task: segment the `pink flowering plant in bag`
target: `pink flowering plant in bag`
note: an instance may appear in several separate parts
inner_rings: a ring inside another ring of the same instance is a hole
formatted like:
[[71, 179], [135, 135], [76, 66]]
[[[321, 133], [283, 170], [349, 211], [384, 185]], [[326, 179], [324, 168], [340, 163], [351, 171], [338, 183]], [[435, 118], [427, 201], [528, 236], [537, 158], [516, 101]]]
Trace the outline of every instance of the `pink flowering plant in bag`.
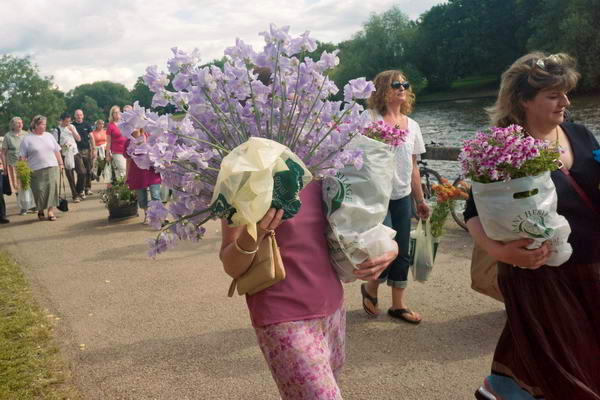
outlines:
[[480, 221], [486, 234], [492, 239], [504, 242], [524, 238], [534, 240], [527, 248], [537, 248], [547, 241], [551, 243], [552, 250], [546, 265], [559, 266], [568, 260], [573, 252], [568, 240], [571, 229], [567, 220], [557, 213], [558, 196], [549, 172], [558, 169], [560, 151], [555, 143], [536, 139], [526, 134], [521, 126], [512, 125], [505, 128], [493, 127], [485, 131], [477, 133], [474, 139], [466, 140], [459, 158], [464, 175], [472, 179], [471, 186]]
[[363, 131], [363, 135], [391, 146], [396, 147], [404, 143], [406, 139], [408, 132], [398, 127], [392, 126], [382, 120], [378, 120], [368, 125]]
[[[346, 150], [344, 146], [369, 123], [369, 117], [355, 100], [368, 98], [375, 86], [363, 78], [354, 79], [344, 86], [344, 101], [333, 101], [329, 98], [339, 90], [324, 73], [339, 63], [337, 52], [323, 52], [318, 61], [304, 56], [317, 48], [316, 42], [307, 32], [294, 38], [290, 35], [289, 28], [271, 25], [268, 31], [261, 33], [266, 44], [259, 52], [238, 38], [235, 45], [225, 50], [225, 63], [222, 69], [214, 65], [201, 67], [198, 51], [187, 53], [175, 47], [165, 73], [154, 66], [147, 68], [144, 81], [154, 94], [152, 107], [171, 105], [175, 113], [160, 115], [135, 104], [133, 110], [123, 113], [121, 128], [126, 136], [136, 128], [144, 128], [149, 135], [147, 142], [130, 146], [128, 152], [140, 168], [153, 167], [161, 176], [163, 183], [173, 191], [172, 201], [166, 207], [160, 202], [151, 202], [148, 215], [151, 226], [161, 230], [156, 240], [151, 241], [150, 255], [154, 256], [173, 246], [180, 239], [198, 241], [204, 234], [203, 224], [212, 218], [224, 218], [230, 221], [236, 210], [224, 199], [213, 200], [222, 159], [251, 138], [263, 138], [285, 145], [305, 164], [301, 167], [295, 166], [289, 170], [302, 172], [304, 165], [312, 175], [321, 176], [332, 173], [346, 165], [360, 166], [362, 161], [361, 151]], [[270, 71], [269, 83], [259, 80], [258, 67]], [[301, 177], [286, 177], [280, 181], [303, 181]], [[174, 90], [167, 89], [170, 83]]]
[[482, 183], [487, 183], [537, 175], [545, 171], [552, 171], [558, 168], [557, 161], [559, 157], [559, 152], [554, 145], [549, 142], [533, 138], [532, 136], [525, 135], [524, 129], [518, 125], [511, 125], [505, 128], [492, 127], [485, 131], [477, 132], [474, 139], [465, 140], [459, 159], [463, 173], [474, 181]]

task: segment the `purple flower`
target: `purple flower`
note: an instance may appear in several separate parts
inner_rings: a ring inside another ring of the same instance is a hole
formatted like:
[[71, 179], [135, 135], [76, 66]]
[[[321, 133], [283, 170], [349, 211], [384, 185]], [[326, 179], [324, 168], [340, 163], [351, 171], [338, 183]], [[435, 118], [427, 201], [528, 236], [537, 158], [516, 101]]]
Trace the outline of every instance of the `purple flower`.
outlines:
[[350, 102], [354, 99], [363, 99], [368, 98], [373, 91], [375, 91], [375, 87], [372, 82], [368, 81], [364, 78], [349, 80], [348, 84], [344, 88], [344, 101]]
[[[322, 54], [320, 60], [316, 62], [309, 58], [301, 60], [293, 54], [316, 49], [316, 41], [306, 33], [292, 38], [287, 27], [278, 27], [272, 24], [267, 32], [261, 33], [266, 43], [260, 52], [239, 39], [225, 51], [226, 59], [223, 69], [216, 66], [201, 67], [197, 51], [189, 54], [178, 48], [173, 48], [173, 57], [167, 62], [167, 69], [172, 76], [171, 83], [166, 74], [154, 66], [147, 69], [144, 80], [154, 93], [152, 107], [171, 105], [178, 111], [172, 115], [159, 115], [136, 104], [133, 110], [123, 114], [122, 128], [128, 133], [142, 126], [149, 135], [145, 142], [133, 142], [127, 150], [139, 168], [154, 168], [161, 176], [163, 183], [174, 192], [167, 208], [158, 202], [150, 206], [149, 215], [151, 225], [158, 230], [166, 219], [172, 221], [152, 244], [150, 253], [154, 256], [172, 247], [176, 240], [200, 240], [204, 231], [202, 224], [210, 215], [213, 192], [222, 160], [229, 152], [252, 136], [267, 138], [280, 142], [290, 148], [315, 175], [330, 174], [347, 165], [362, 166], [362, 152], [343, 150], [352, 138], [370, 123], [369, 115], [353, 99], [367, 98], [374, 89], [374, 85], [363, 78], [352, 80], [345, 88], [345, 102], [329, 100], [330, 96], [338, 92], [338, 88], [325, 74], [339, 63], [336, 51]], [[270, 82], [264, 83], [258, 80], [256, 66], [266, 67], [271, 71]], [[394, 134], [392, 130], [384, 133], [390, 141]], [[174, 91], [166, 90], [170, 82]]]

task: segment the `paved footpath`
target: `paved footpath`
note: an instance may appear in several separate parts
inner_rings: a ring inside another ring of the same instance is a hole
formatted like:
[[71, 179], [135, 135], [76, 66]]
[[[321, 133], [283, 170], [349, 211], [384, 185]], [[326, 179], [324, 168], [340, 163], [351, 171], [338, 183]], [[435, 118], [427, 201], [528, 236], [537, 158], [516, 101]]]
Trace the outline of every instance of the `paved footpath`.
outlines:
[[[80, 204], [71, 204], [69, 213], [60, 213], [57, 222], [38, 221], [36, 215], [17, 216], [14, 196], [6, 197], [11, 224], [0, 226], [0, 249], [9, 251], [22, 266], [33, 287], [37, 299], [56, 322], [56, 335], [64, 356], [71, 364], [75, 380], [85, 399], [279, 399], [278, 393], [255, 341], [243, 297], [226, 297], [229, 281], [218, 260], [220, 236], [217, 223], [210, 222], [206, 238], [197, 244], [181, 243], [176, 249], [151, 260], [146, 257], [146, 241], [155, 234], [137, 218], [114, 224], [107, 223], [107, 212], [96, 193]], [[347, 361], [340, 383], [345, 399], [465, 400], [473, 398], [472, 394], [489, 369], [492, 353], [505, 319], [502, 305], [469, 289], [469, 261], [471, 242], [467, 234], [452, 223], [440, 247], [433, 277], [427, 284], [411, 283], [408, 294], [411, 307], [424, 315], [424, 321], [418, 327], [395, 321], [383, 315], [376, 319], [369, 319], [362, 310], [358, 282], [345, 285], [347, 314]], [[389, 290], [380, 293], [381, 309], [386, 310], [390, 303]]]

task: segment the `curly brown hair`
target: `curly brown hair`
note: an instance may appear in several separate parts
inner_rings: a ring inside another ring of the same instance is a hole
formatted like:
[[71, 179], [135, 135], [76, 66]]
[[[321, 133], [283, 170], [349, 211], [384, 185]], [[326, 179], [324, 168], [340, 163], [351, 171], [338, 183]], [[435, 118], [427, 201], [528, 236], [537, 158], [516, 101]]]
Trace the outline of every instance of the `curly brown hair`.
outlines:
[[[373, 80], [376, 90], [372, 93], [367, 102], [370, 109], [375, 110], [382, 116], [387, 113], [387, 97], [392, 89], [390, 84], [395, 80], [406, 81], [406, 75], [400, 70], [388, 70], [380, 73]], [[406, 89], [407, 94], [407, 100], [401, 106], [400, 112], [405, 115], [408, 115], [412, 112], [414, 103], [416, 98], [412, 88]]]
[[540, 52], [532, 52], [518, 59], [502, 74], [500, 87], [495, 104], [487, 109], [492, 125], [506, 127], [512, 124], [525, 125], [525, 112], [522, 102], [533, 99], [541, 90], [555, 89], [567, 92], [573, 89], [577, 84], [580, 75], [577, 71], [575, 59], [564, 53], [555, 54], [548, 56]]

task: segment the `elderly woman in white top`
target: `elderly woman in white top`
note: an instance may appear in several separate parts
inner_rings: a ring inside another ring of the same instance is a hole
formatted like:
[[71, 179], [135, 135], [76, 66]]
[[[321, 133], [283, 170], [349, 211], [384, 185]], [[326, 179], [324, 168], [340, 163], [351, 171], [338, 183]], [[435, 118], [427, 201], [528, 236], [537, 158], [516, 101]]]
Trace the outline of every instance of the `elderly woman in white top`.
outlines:
[[32, 194], [30, 189], [22, 190], [21, 184], [16, 171], [16, 164], [19, 159], [19, 150], [22, 141], [27, 132], [23, 130], [23, 120], [19, 117], [13, 117], [9, 123], [9, 132], [5, 135], [0, 152], [0, 156], [5, 167], [5, 174], [8, 175], [11, 188], [11, 191], [17, 195], [18, 206], [20, 207], [21, 215], [25, 215], [27, 211], [35, 206]]
[[64, 167], [60, 151], [60, 147], [51, 134], [45, 131], [46, 127], [46, 117], [37, 114], [32, 120], [30, 127], [32, 134], [26, 135], [23, 140], [20, 147], [20, 157], [26, 161], [32, 170], [31, 181], [31, 186], [38, 211], [38, 217], [41, 221], [46, 219], [44, 212], [47, 210], [47, 220], [55, 222], [54, 207], [58, 206], [59, 198], [58, 196], [59, 176]]
[[403, 73], [397, 70], [390, 70], [379, 73], [375, 78], [374, 82], [376, 89], [368, 100], [369, 106], [373, 120], [382, 120], [388, 124], [408, 131], [408, 137], [404, 144], [398, 147], [396, 151], [396, 168], [389, 207], [392, 228], [397, 231], [395, 239], [399, 247], [399, 255], [381, 275], [378, 280], [365, 283], [361, 286], [361, 292], [363, 299], [363, 309], [370, 315], [379, 315], [377, 295], [379, 284], [385, 282], [391, 287], [392, 295], [392, 307], [387, 311], [390, 316], [410, 323], [417, 324], [421, 321], [421, 316], [407, 307], [405, 300], [405, 294], [409, 265], [409, 239], [411, 223], [411, 194], [417, 205], [417, 215], [421, 218], [428, 218], [430, 211], [427, 205], [424, 201], [419, 170], [416, 164], [416, 155], [426, 152], [420, 128], [416, 122], [406, 115], [411, 112], [415, 97]]

